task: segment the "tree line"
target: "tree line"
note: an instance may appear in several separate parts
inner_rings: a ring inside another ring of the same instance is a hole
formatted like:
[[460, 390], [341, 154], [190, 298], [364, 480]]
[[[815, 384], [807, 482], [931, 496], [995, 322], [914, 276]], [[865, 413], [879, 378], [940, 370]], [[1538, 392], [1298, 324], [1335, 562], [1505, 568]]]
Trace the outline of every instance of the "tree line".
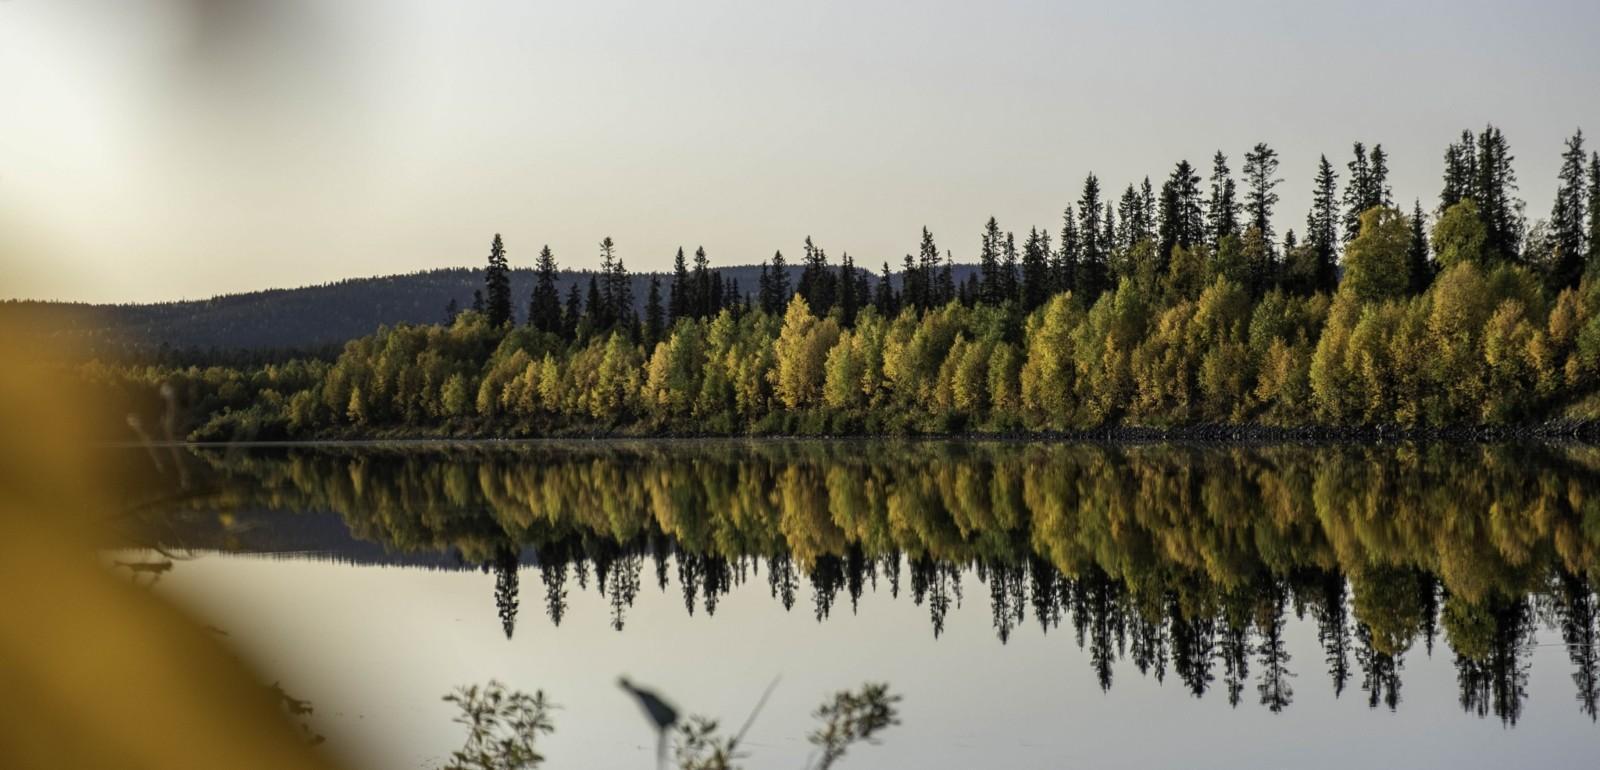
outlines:
[[1274, 231], [1281, 179], [1277, 152], [1264, 142], [1247, 151], [1237, 180], [1224, 153], [1213, 155], [1209, 176], [1182, 160], [1158, 188], [1147, 178], [1111, 195], [1091, 173], [1055, 233], [1033, 226], [1021, 239], [991, 217], [981, 229], [976, 270], [962, 270], [925, 227], [916, 253], [874, 277], [843, 253], [836, 264], [808, 237], [794, 287], [782, 252], [763, 264], [754, 292], [722, 278], [701, 247], [690, 262], [679, 249], [668, 286], [653, 277], [640, 313], [618, 247], [609, 237], [599, 243], [601, 270], [562, 298], [556, 288], [557, 259], [547, 246], [538, 253], [534, 290], [525, 301], [511, 296], [506, 245], [495, 235], [482, 290], [470, 309], [448, 308], [444, 325], [398, 325], [350, 342], [332, 364], [306, 363], [314, 375], [284, 382], [279, 365], [243, 371], [145, 370], [141, 376], [237, 381], [237, 399], [210, 399], [200, 434], [209, 437], [440, 432], [523, 436], [582, 431], [766, 433], [825, 432], [1068, 431], [1119, 425], [1260, 424], [1274, 426], [1470, 426], [1600, 417], [1600, 154], [1586, 152], [1581, 130], [1568, 139], [1550, 218], [1527, 223], [1507, 139], [1491, 125], [1448, 144], [1438, 202], [1428, 214], [1415, 199], [1407, 213], [1394, 200], [1383, 145], [1355, 143], [1342, 176], [1326, 155], [1318, 160], [1304, 233]]

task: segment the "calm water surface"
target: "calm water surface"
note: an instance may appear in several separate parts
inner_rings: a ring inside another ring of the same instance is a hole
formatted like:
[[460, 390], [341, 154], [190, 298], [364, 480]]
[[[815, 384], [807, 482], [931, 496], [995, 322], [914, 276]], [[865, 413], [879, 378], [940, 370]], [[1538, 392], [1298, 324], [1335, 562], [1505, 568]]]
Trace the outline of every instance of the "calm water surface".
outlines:
[[456, 685], [498, 679], [523, 690], [542, 689], [562, 707], [543, 746], [551, 767], [651, 768], [655, 737], [615, 681], [620, 673], [656, 688], [683, 709], [739, 724], [774, 676], [782, 680], [749, 738], [750, 767], [801, 768], [811, 711], [827, 692], [883, 680], [903, 695], [900, 726], [845, 759], [845, 767], [1593, 767], [1600, 738], [1595, 584], [1600, 575], [1600, 449], [1556, 446], [1119, 446], [998, 443], [665, 441], [176, 450], [125, 485], [130, 521], [108, 543], [114, 568], [187, 607], [293, 695], [311, 701], [327, 749], [364, 766], [431, 767], [461, 742], [444, 694]]

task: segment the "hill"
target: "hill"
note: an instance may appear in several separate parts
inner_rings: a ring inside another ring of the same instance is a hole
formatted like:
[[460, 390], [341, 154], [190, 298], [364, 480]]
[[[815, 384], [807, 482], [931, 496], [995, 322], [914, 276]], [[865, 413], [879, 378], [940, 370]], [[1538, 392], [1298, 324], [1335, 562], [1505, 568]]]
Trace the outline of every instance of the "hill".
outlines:
[[[161, 351], [266, 351], [324, 353], [346, 341], [375, 331], [379, 326], [406, 323], [435, 323], [443, 320], [447, 304], [453, 300], [461, 307], [470, 307], [474, 290], [482, 288], [482, 270], [467, 268], [447, 268], [400, 275], [349, 279], [321, 285], [223, 295], [203, 300], [142, 304], [92, 304], [17, 300], [0, 302], [0, 322], [26, 319], [43, 334], [103, 356]], [[524, 319], [535, 276], [531, 268], [512, 271], [512, 289], [518, 320]], [[736, 281], [742, 294], [755, 294], [761, 267], [741, 265], [715, 268], [724, 278]], [[563, 297], [574, 282], [585, 288], [592, 271], [562, 271], [557, 279]], [[633, 297], [642, 311], [652, 273], [633, 275]], [[955, 277], [962, 281], [975, 267], [958, 264]], [[791, 287], [798, 281], [800, 268], [789, 266]], [[671, 275], [656, 273], [662, 279], [664, 303]]]

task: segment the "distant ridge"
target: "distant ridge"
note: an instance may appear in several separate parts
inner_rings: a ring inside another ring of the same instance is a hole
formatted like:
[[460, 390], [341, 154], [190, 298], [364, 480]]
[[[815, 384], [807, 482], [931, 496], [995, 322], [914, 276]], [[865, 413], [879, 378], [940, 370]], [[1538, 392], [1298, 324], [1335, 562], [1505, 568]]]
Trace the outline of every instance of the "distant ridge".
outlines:
[[[94, 304], [22, 300], [0, 301], [0, 321], [26, 316], [45, 334], [88, 347], [89, 353], [112, 354], [169, 348], [176, 350], [323, 350], [375, 331], [379, 326], [403, 323], [438, 323], [444, 319], [446, 306], [453, 298], [461, 308], [470, 307], [474, 290], [482, 287], [482, 269], [445, 268], [400, 275], [348, 279], [322, 285], [221, 295], [209, 299], [145, 304]], [[534, 277], [532, 269], [512, 270], [512, 289], [518, 321], [525, 320]], [[724, 278], [737, 281], [741, 294], [755, 295], [761, 268], [757, 265], [714, 267]], [[575, 281], [583, 291], [593, 271], [562, 271], [557, 281], [563, 297]], [[632, 290], [637, 307], [643, 309], [652, 273], [635, 273]], [[664, 304], [672, 275], [655, 272], [661, 278]], [[797, 283], [801, 268], [790, 265], [790, 286]], [[957, 265], [957, 281], [976, 268]]]

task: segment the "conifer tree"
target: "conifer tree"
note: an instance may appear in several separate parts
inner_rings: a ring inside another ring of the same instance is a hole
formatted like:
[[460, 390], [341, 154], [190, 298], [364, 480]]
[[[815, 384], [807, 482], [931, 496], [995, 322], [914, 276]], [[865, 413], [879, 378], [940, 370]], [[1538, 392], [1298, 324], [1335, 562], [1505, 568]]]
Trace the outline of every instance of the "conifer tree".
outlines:
[[1092, 305], [1102, 291], [1107, 287], [1108, 271], [1108, 244], [1104, 243], [1101, 218], [1102, 210], [1099, 181], [1092, 172], [1086, 178], [1079, 201], [1078, 246], [1078, 258], [1073, 277], [1076, 287], [1083, 297], [1085, 306]]
[[562, 319], [562, 327], [561, 332], [563, 339], [570, 341], [575, 340], [582, 314], [582, 307], [579, 284], [575, 279], [569, 287]]
[[1438, 211], [1442, 212], [1466, 198], [1477, 199], [1476, 184], [1477, 164], [1476, 139], [1470, 131], [1464, 130], [1461, 135], [1460, 141], [1449, 145], [1445, 154], [1444, 184], [1441, 191]]
[[858, 301], [856, 273], [852, 259], [847, 252], [842, 254], [838, 275], [838, 306], [840, 310], [840, 323], [846, 327], [853, 327], [860, 308]]
[[919, 266], [918, 261], [908, 252], [903, 258], [901, 277], [901, 302], [907, 307], [920, 309], [926, 307], [927, 302], [928, 290], [924, 274]]
[[1077, 266], [1080, 258], [1078, 233], [1072, 206], [1068, 205], [1064, 210], [1060, 244], [1052, 260], [1053, 292], [1074, 291], [1076, 287]]
[[881, 276], [877, 283], [874, 300], [874, 304], [880, 315], [886, 318], [891, 318], [899, 312], [899, 304], [891, 281], [892, 275], [888, 261], [884, 261]]
[[714, 280], [709, 267], [709, 260], [703, 246], [698, 246], [695, 252], [693, 268], [690, 277], [691, 290], [689, 295], [688, 312], [691, 317], [700, 318], [706, 317], [716, 312], [714, 308], [717, 298], [714, 293], [720, 294], [720, 287], [714, 285]]
[[1229, 168], [1227, 157], [1219, 150], [1214, 154], [1209, 196], [1206, 203], [1207, 242], [1214, 248], [1224, 236], [1239, 234], [1239, 221], [1240, 207], [1236, 199], [1236, 187]]
[[1552, 267], [1552, 285], [1556, 287], [1576, 286], [1584, 272], [1587, 253], [1587, 197], [1584, 161], [1583, 136], [1580, 128], [1567, 142], [1558, 178], [1558, 187], [1550, 218], [1551, 238], [1555, 253], [1555, 263]]
[[644, 342], [647, 350], [653, 349], [656, 343], [662, 340], [663, 333], [665, 329], [664, 310], [661, 297], [661, 283], [658, 275], [651, 274], [645, 309], [644, 330]]
[[1392, 192], [1387, 180], [1387, 155], [1381, 144], [1377, 143], [1373, 147], [1370, 157], [1370, 167], [1368, 196], [1372, 205], [1393, 206]]
[[787, 307], [790, 292], [788, 268], [781, 251], [775, 251], [772, 263], [767, 293], [761, 296], [761, 305], [765, 313], [776, 315], [780, 313]]
[[485, 310], [490, 327], [498, 327], [512, 322], [512, 314], [509, 269], [506, 253], [500, 234], [496, 233], [493, 239], [485, 276]]
[[1000, 268], [1000, 302], [1015, 300], [1019, 293], [1018, 274], [1018, 251], [1016, 247], [1014, 234], [1009, 231], [1005, 235]]
[[1420, 200], [1414, 200], [1414, 208], [1410, 219], [1411, 239], [1407, 255], [1410, 279], [1409, 291], [1413, 294], [1419, 294], [1426, 290], [1432, 281], [1433, 273], [1429, 260], [1428, 242], [1424, 215], [1420, 205]]
[[1311, 249], [1314, 257], [1312, 274], [1302, 277], [1307, 283], [1299, 288], [1306, 293], [1319, 292], [1332, 292], [1336, 279], [1336, 262], [1338, 246], [1337, 174], [1324, 154], [1320, 159], [1313, 194], [1313, 205], [1307, 217], [1307, 230], [1306, 243]]
[[810, 236], [806, 237], [804, 249], [804, 266], [796, 289], [797, 293], [805, 298], [808, 306], [818, 315], [826, 315], [836, 303], [835, 276], [829, 268], [824, 250], [815, 246]]
[[1600, 280], [1600, 152], [1591, 154], [1588, 170], [1588, 203], [1587, 207], [1588, 225], [1588, 253], [1587, 274]]
[[1246, 195], [1246, 206], [1250, 226], [1258, 230], [1269, 249], [1275, 238], [1271, 217], [1273, 208], [1280, 199], [1274, 188], [1283, 181], [1277, 177], [1278, 161], [1277, 152], [1264, 143], [1258, 143], [1246, 155], [1243, 170], [1248, 187]]
[[680, 245], [675, 256], [673, 277], [669, 292], [669, 310], [673, 322], [692, 315], [692, 303], [690, 281], [683, 248]]
[[1361, 218], [1361, 214], [1371, 207], [1371, 168], [1365, 144], [1356, 141], [1353, 145], [1353, 158], [1347, 166], [1350, 176], [1347, 181], [1344, 197], [1344, 242], [1348, 243], [1358, 235]]
[[606, 308], [597, 277], [591, 274], [589, 280], [584, 306], [584, 313], [579, 324], [579, 336], [585, 338], [598, 331], [610, 327], [610, 322], [606, 315]]
[[996, 305], [1002, 300], [1003, 292], [1000, 271], [1000, 253], [1003, 247], [1003, 238], [995, 218], [991, 216], [985, 225], [981, 238], [979, 269], [981, 285], [980, 301]]
[[1487, 248], [1500, 259], [1514, 261], [1518, 259], [1522, 228], [1520, 209], [1521, 205], [1514, 195], [1517, 185], [1508, 142], [1499, 128], [1489, 125], [1479, 136], [1477, 144], [1477, 172], [1475, 176], [1475, 198], [1487, 235]]
[[907, 276], [902, 277], [902, 293], [906, 295], [905, 301], [915, 307], [924, 308], [943, 302], [936, 302], [933, 296], [936, 292], [936, 273], [940, 268], [940, 258], [934, 238], [928, 228], [923, 227], [917, 262], [913, 271]]
[[942, 305], [947, 304], [957, 297], [954, 276], [954, 262], [952, 253], [947, 249], [944, 262], [939, 271], [938, 279], [935, 285], [935, 291], [930, 291], [930, 300]]
[[541, 250], [535, 265], [536, 276], [534, 289], [531, 296], [527, 323], [539, 331], [558, 335], [561, 330], [561, 297], [556, 284], [557, 276], [557, 263], [549, 246], [545, 245]]
[[460, 312], [459, 305], [455, 298], [451, 298], [448, 302], [445, 309], [445, 326], [453, 325]]
[[484, 292], [480, 289], [475, 289], [473, 295], [472, 310], [478, 313], [483, 313], [485, 310]]
[[1170, 256], [1174, 247], [1188, 248], [1204, 239], [1204, 213], [1199, 191], [1200, 178], [1188, 161], [1184, 160], [1177, 163], [1172, 173], [1162, 187], [1158, 253]]
[[1022, 276], [1021, 297], [1022, 311], [1030, 312], [1044, 304], [1052, 294], [1048, 248], [1048, 243], [1043, 239], [1037, 228], [1030, 228], [1030, 233], [1024, 246], [1021, 267]]

